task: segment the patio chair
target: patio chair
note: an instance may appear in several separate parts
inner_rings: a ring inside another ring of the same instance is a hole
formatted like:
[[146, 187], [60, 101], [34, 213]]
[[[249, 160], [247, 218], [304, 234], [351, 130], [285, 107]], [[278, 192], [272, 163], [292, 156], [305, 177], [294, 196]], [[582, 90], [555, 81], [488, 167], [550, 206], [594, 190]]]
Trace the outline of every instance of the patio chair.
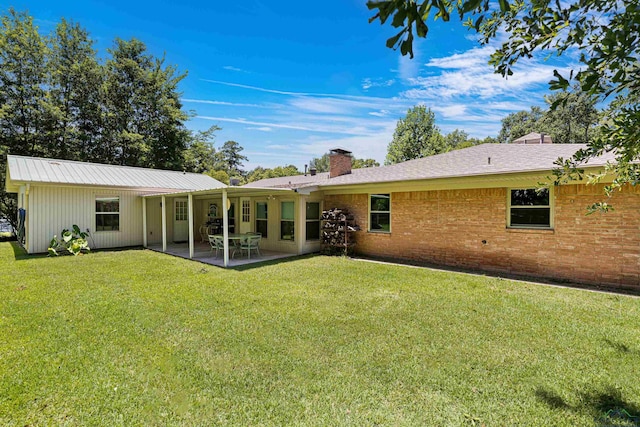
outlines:
[[216, 254], [215, 256], [217, 259], [218, 255], [218, 251], [224, 251], [224, 240], [223, 238], [219, 236], [209, 235], [208, 237], [212, 252], [215, 248]]
[[260, 235], [249, 235], [241, 241], [240, 248], [241, 252], [247, 251], [248, 260], [250, 256], [252, 250], [255, 250], [260, 257], [261, 255], [259, 248], [259, 244], [261, 240], [262, 236]]

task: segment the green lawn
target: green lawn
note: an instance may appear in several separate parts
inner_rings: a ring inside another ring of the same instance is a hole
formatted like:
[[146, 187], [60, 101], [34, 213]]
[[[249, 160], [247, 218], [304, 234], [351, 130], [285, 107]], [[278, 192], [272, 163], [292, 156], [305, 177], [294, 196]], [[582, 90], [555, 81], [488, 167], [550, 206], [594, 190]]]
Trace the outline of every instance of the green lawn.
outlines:
[[242, 270], [226, 270], [149, 251], [98, 252], [79, 257], [16, 257], [14, 243], [0, 243], [0, 425], [404, 425], [592, 425], [609, 409], [619, 408], [640, 416], [640, 299], [459, 274], [317, 256]]

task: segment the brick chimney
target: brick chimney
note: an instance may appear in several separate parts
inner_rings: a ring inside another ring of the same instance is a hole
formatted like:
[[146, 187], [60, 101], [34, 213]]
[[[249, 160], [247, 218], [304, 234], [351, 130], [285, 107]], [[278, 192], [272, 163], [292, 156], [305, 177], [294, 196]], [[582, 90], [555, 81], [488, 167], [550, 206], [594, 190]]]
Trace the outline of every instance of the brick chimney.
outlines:
[[330, 165], [329, 170], [329, 177], [332, 178], [343, 175], [350, 174], [352, 161], [351, 152], [340, 148], [336, 148], [329, 151], [329, 161]]

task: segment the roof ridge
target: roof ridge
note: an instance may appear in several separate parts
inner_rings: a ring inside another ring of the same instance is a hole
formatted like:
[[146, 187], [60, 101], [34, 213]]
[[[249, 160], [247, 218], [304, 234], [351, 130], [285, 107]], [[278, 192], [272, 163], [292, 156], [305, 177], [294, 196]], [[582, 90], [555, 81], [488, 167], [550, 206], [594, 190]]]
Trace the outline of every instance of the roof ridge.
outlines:
[[181, 174], [202, 175], [206, 175], [206, 174], [191, 172], [175, 170], [151, 168], [138, 166], [132, 166], [112, 164], [100, 163], [84, 161], [61, 159], [41, 157], [7, 154], [7, 160], [9, 157], [16, 158], [27, 159], [44, 161], [49, 163], [54, 162], [58, 162], [73, 163], [77, 164], [97, 166], [108, 167], [114, 167], [121, 168], [142, 170], [147, 171], [156, 171], [165, 173], [167, 172]]

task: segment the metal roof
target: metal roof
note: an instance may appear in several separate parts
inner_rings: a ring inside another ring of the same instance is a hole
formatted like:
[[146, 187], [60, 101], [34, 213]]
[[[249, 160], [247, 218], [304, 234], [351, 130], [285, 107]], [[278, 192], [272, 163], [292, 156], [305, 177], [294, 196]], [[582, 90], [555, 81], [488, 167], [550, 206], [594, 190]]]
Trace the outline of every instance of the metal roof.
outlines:
[[[14, 185], [18, 183], [42, 183], [134, 188], [181, 191], [190, 190], [200, 190], [226, 187], [224, 184], [206, 175], [202, 174], [123, 166], [31, 157], [7, 155], [8, 177]], [[9, 181], [6, 188], [10, 188]]]
[[[477, 146], [386, 166], [356, 169], [350, 174], [329, 178], [328, 173], [320, 173], [315, 176], [305, 175], [266, 179], [254, 182], [246, 186], [264, 187], [299, 188], [315, 186], [321, 187], [416, 180], [422, 180], [502, 174], [550, 171], [555, 167], [554, 162], [560, 157], [569, 158], [579, 149], [586, 148], [586, 144], [482, 144]], [[604, 166], [606, 162], [615, 160], [612, 152], [590, 160], [586, 166]]]

